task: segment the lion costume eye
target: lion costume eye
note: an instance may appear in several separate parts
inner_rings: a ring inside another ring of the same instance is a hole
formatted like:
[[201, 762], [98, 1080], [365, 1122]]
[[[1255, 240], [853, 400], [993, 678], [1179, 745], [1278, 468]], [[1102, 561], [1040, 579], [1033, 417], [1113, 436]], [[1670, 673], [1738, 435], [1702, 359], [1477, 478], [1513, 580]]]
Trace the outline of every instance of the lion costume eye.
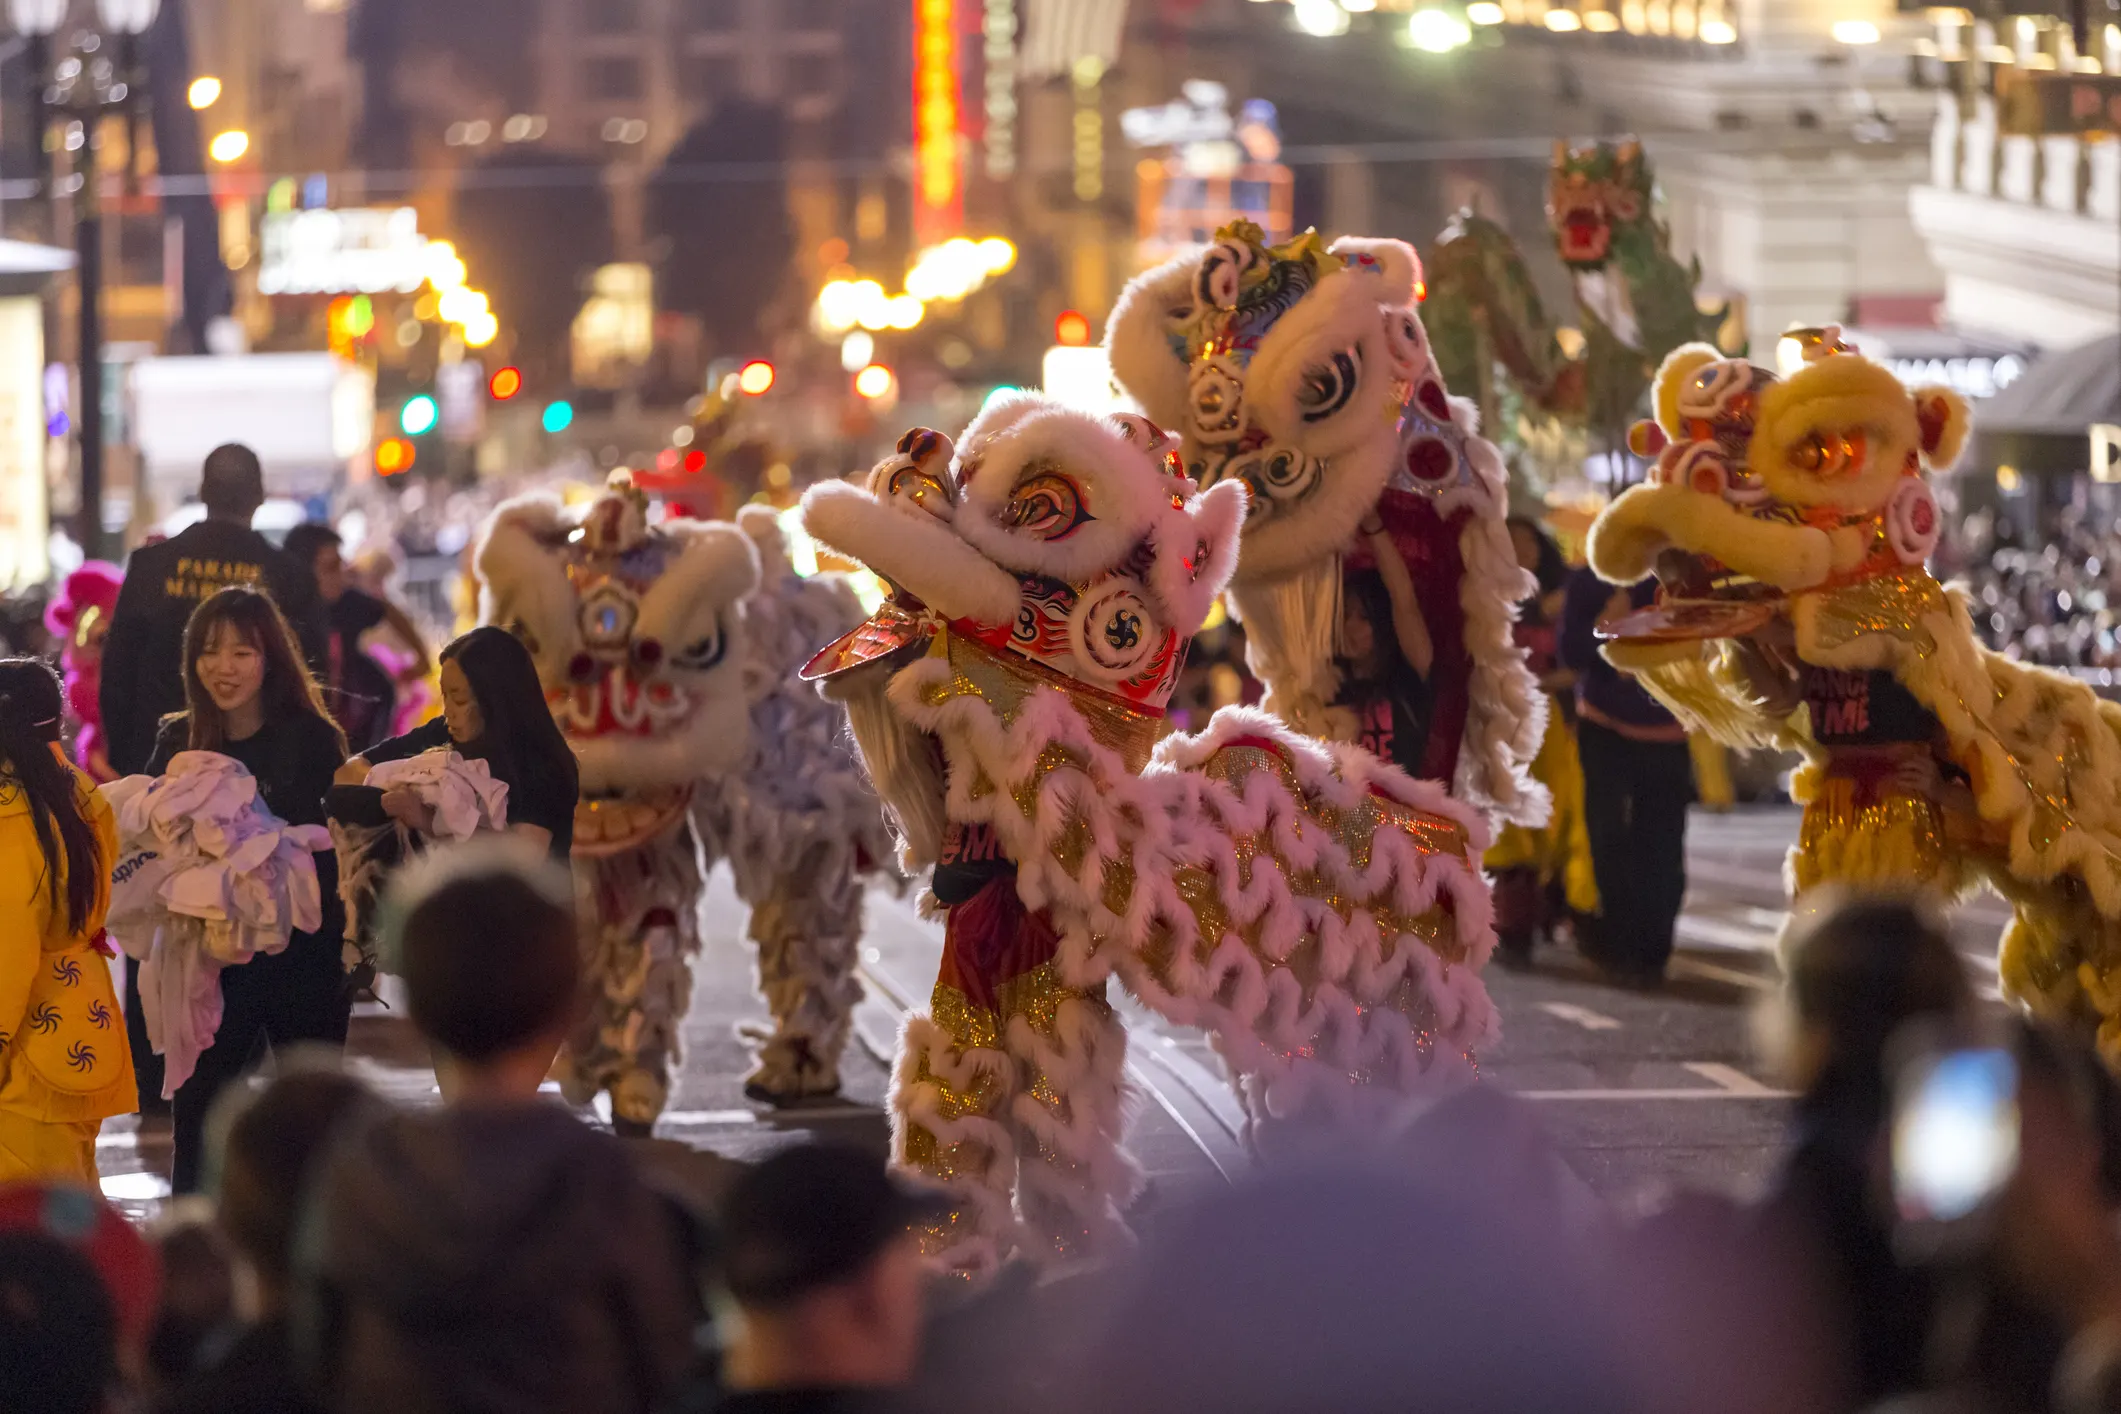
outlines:
[[1028, 476], [1018, 483], [1002, 513], [1002, 524], [1038, 540], [1053, 541], [1064, 539], [1080, 526], [1094, 518], [1088, 511], [1081, 488], [1075, 480], [1057, 472], [1038, 472]]
[[1860, 428], [1839, 436], [1815, 432], [1808, 435], [1791, 449], [1790, 460], [1798, 469], [1823, 478], [1836, 478], [1861, 474], [1867, 459], [1867, 438]]
[[689, 643], [670, 657], [671, 666], [680, 670], [698, 672], [710, 669], [720, 662], [725, 653], [726, 638], [718, 621], [706, 635]]
[[1359, 354], [1353, 349], [1334, 353], [1328, 362], [1307, 367], [1296, 393], [1296, 401], [1305, 422], [1318, 422], [1330, 417], [1344, 408], [1353, 396], [1359, 376]]

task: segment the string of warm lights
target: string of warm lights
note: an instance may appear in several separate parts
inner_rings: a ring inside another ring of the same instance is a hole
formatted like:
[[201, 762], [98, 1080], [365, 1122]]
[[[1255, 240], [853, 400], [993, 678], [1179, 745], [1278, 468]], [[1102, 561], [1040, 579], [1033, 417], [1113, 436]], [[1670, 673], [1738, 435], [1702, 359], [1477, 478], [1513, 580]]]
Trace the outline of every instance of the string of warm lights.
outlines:
[[[1736, 44], [1739, 34], [1727, 0], [1278, 0], [1291, 6], [1293, 24], [1299, 31], [1326, 39], [1349, 33], [1357, 15], [1406, 13], [1401, 39], [1408, 47], [1432, 53], [1448, 53], [1471, 44], [1479, 30], [1503, 27], [1537, 28], [1556, 33], [1620, 34], [1719, 45]], [[1847, 21], [1834, 26], [1834, 38], [1848, 44], [1876, 43], [1879, 37], [1876, 26], [1863, 21]]]

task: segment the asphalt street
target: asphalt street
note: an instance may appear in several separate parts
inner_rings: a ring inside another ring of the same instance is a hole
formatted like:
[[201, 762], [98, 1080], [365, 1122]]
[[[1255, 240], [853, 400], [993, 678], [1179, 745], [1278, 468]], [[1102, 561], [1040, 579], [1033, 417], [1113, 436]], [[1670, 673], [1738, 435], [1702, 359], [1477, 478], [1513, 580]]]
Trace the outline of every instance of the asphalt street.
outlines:
[[[1797, 829], [1793, 808], [1768, 807], [1694, 816], [1689, 829], [1689, 890], [1668, 985], [1655, 993], [1606, 986], [1567, 946], [1543, 946], [1528, 974], [1489, 968], [1486, 979], [1503, 1015], [1504, 1038], [1480, 1060], [1483, 1077], [1533, 1103], [1565, 1160], [1593, 1191], [1622, 1206], [1647, 1205], [1674, 1188], [1707, 1188], [1742, 1196], [1764, 1180], [1786, 1109], [1753, 1044], [1753, 1011], [1777, 984], [1772, 944], [1782, 921], [1781, 860]], [[763, 1021], [744, 935], [746, 916], [723, 871], [713, 876], [703, 908], [704, 953], [697, 969], [684, 1069], [657, 1136], [733, 1158], [753, 1156], [812, 1132], [883, 1149], [888, 1134], [883, 1105], [895, 1036], [908, 1010], [925, 1003], [940, 948], [940, 926], [917, 917], [910, 898], [873, 894], [862, 962], [866, 993], [838, 1100], [782, 1112], [745, 1102], [740, 1090], [747, 1057], [738, 1028]], [[1130, 1078], [1138, 1094], [1127, 1143], [1152, 1180], [1149, 1205], [1192, 1184], [1224, 1182], [1248, 1168], [1237, 1107], [1207, 1046], [1121, 1001], [1130, 1018]], [[402, 1014], [370, 1007], [356, 1015], [349, 1047], [353, 1067], [386, 1093], [410, 1104], [435, 1100], [427, 1056]], [[167, 1139], [138, 1136], [129, 1118], [107, 1124], [99, 1152], [106, 1194], [137, 1213], [153, 1212], [166, 1198]], [[1985, 897], [1960, 910], [1954, 934], [1984, 990], [1994, 992], [1993, 948], [2005, 914], [2000, 902]]]

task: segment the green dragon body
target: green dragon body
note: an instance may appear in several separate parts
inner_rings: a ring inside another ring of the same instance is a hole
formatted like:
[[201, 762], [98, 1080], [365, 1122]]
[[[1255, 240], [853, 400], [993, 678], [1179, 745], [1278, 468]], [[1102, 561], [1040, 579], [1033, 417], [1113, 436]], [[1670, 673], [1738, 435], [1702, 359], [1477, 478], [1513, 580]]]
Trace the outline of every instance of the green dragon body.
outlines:
[[1730, 310], [1700, 311], [1694, 295], [1701, 277], [1698, 258], [1683, 264], [1672, 254], [1669, 228], [1654, 213], [1654, 177], [1638, 142], [1578, 149], [1557, 142], [1549, 181], [1548, 215], [1557, 250], [1575, 280], [1581, 338], [1568, 337], [1546, 311], [1520, 249], [1501, 225], [1470, 211], [1461, 212], [1445, 230], [1427, 263], [1428, 293], [1422, 315], [1448, 386], [1476, 399], [1491, 436], [1506, 444], [1520, 440], [1519, 423], [1557, 423], [1582, 435], [1591, 448], [1619, 449], [1665, 355], [1686, 342], [1716, 342]]

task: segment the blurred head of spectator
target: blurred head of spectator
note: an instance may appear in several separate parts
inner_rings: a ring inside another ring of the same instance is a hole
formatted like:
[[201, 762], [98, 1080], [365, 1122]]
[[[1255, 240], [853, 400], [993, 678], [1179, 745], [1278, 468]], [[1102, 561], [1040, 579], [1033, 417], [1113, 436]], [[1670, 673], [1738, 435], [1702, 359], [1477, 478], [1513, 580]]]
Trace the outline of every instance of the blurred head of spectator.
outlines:
[[[132, 1223], [94, 1191], [70, 1183], [18, 1184], [0, 1188], [0, 1240], [27, 1237], [61, 1244], [85, 1262], [100, 1283], [112, 1337], [111, 1357], [120, 1382], [140, 1383], [146, 1369], [146, 1350], [157, 1311], [160, 1284], [157, 1254]], [[17, 1376], [13, 1367], [0, 1378], [0, 1410], [47, 1408], [34, 1400], [15, 1400], [6, 1381]], [[23, 1308], [7, 1311], [8, 1298], [0, 1294], [0, 1322], [23, 1318]], [[8, 1258], [0, 1254], [0, 1284], [14, 1268]], [[14, 1329], [0, 1341], [8, 1345], [10, 1360], [16, 1348]], [[29, 1378], [39, 1372], [27, 1369], [20, 1377]]]
[[217, 447], [208, 454], [203, 466], [200, 498], [209, 519], [248, 526], [266, 497], [261, 463], [253, 449], [239, 443], [228, 443]]
[[1804, 1109], [1829, 1112], [1863, 1126], [1884, 1120], [1890, 1097], [1889, 1049], [1896, 1034], [1912, 1020], [1948, 1021], [1970, 1015], [1974, 999], [1966, 971], [1941, 922], [1926, 906], [1911, 898], [1891, 895], [1823, 894], [1812, 896], [1784, 942], [1785, 987], [1764, 1017], [1764, 1038], [1778, 1057]]
[[92, 1263], [68, 1244], [41, 1232], [0, 1231], [0, 1408], [46, 1414], [97, 1414], [110, 1406], [118, 1376], [116, 1321], [111, 1301]]
[[297, 1347], [344, 1414], [445, 1410], [471, 1414], [635, 1414], [655, 1408], [690, 1362], [700, 1306], [680, 1225], [671, 1209], [644, 1184], [623, 1144], [537, 1094], [575, 1009], [579, 972], [573, 916], [563, 877], [507, 839], [433, 852], [397, 882], [382, 940], [406, 982], [413, 1023], [435, 1048], [450, 1102], [438, 1110], [399, 1113], [354, 1128], [332, 1148], [309, 1195], [296, 1268]]
[[149, 1367], [156, 1382], [167, 1388], [185, 1379], [207, 1359], [209, 1351], [228, 1334], [236, 1318], [236, 1282], [232, 1254], [208, 1207], [192, 1198], [180, 1201], [156, 1226], [155, 1238], [162, 1274], [161, 1299], [149, 1345]]
[[[162, 1405], [166, 1414], [305, 1414], [316, 1407], [297, 1372], [289, 1327], [294, 1247], [302, 1202], [327, 1147], [381, 1105], [363, 1085], [338, 1071], [306, 1062], [279, 1075], [259, 1090], [234, 1089], [218, 1104], [210, 1125], [209, 1183], [217, 1201], [220, 1241], [233, 1250], [240, 1270], [241, 1321], [231, 1320], [180, 1374]], [[175, 1264], [165, 1242], [165, 1261]]]
[[1610, 1313], [1615, 1303], [1578, 1246], [1556, 1242], [1550, 1224], [1515, 1222], [1507, 1203], [1442, 1162], [1430, 1176], [1415, 1177], [1386, 1164], [1286, 1171], [1209, 1193], [1167, 1218], [1132, 1263], [1091, 1295], [1100, 1309], [1092, 1344], [1060, 1372], [1073, 1397], [1057, 1407], [1123, 1414], [1213, 1411], [1217, 1414], [1281, 1414], [1299, 1409], [1357, 1414], [1426, 1409], [1465, 1414], [1526, 1414], [1533, 1410], [1618, 1411], [1644, 1407]]
[[296, 1229], [305, 1192], [327, 1147], [349, 1121], [380, 1103], [361, 1081], [334, 1069], [319, 1066], [282, 1072], [260, 1090], [231, 1090], [215, 1119], [216, 1138], [209, 1158], [209, 1186], [217, 1202], [219, 1225], [246, 1270], [246, 1314], [254, 1321], [277, 1321], [285, 1311], [292, 1274]]
[[1889, 1136], [1897, 1039], [1914, 1023], [1948, 1029], [1972, 1018], [1974, 998], [1964, 966], [1935, 914], [1912, 898], [1891, 895], [1819, 894], [1811, 896], [1784, 943], [1786, 982], [1779, 1004], [1763, 1014], [1764, 1036], [1798, 1093], [1792, 1141], [1772, 1185], [1762, 1225], [1774, 1250], [1808, 1288], [1825, 1377], [1849, 1403], [1866, 1404], [1923, 1387], [1938, 1298], [1933, 1274], [1896, 1251]]
[[342, 537], [331, 525], [315, 522], [307, 522], [290, 528], [282, 545], [283, 551], [314, 578], [322, 602], [335, 604], [344, 594], [348, 586], [348, 569], [342, 554]]
[[873, 1156], [838, 1146], [804, 1144], [780, 1151], [735, 1180], [721, 1203], [723, 1280], [743, 1317], [727, 1348], [725, 1379], [737, 1391], [885, 1389], [902, 1385], [912, 1376], [920, 1351], [925, 1273], [913, 1225], [938, 1211], [938, 1200], [899, 1185]]
[[412, 1023], [436, 1050], [437, 1073], [448, 1100], [525, 1100], [535, 1097], [578, 1011], [581, 971], [576, 918], [569, 879], [541, 855], [512, 840], [495, 839], [432, 852], [401, 872], [385, 902], [379, 936], [381, 954], [405, 981]]

